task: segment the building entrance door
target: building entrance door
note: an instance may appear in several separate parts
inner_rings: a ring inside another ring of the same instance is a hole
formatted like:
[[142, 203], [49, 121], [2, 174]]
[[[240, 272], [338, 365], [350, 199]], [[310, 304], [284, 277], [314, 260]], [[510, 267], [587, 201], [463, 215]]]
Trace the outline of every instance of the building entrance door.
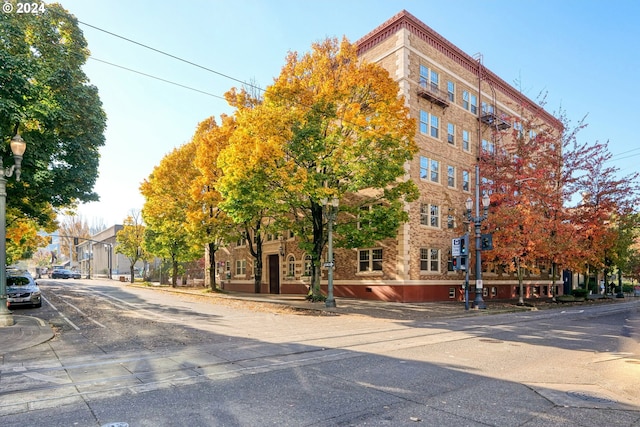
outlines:
[[280, 276], [279, 255], [274, 254], [272, 255], [268, 255], [268, 260], [269, 282], [269, 294], [280, 294]]

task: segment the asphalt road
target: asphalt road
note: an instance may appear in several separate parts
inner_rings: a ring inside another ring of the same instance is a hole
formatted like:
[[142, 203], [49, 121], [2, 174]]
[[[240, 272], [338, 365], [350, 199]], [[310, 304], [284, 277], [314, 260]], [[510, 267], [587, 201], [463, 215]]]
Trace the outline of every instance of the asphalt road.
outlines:
[[0, 368], [0, 426], [18, 426], [363, 426], [640, 426], [640, 305], [637, 300], [617, 304], [482, 316], [427, 318], [420, 315], [380, 318], [358, 315], [321, 315], [247, 301], [222, 300], [91, 281], [40, 281], [45, 301], [41, 309], [15, 311], [21, 315], [36, 315], [53, 326], [57, 334], [48, 342], [4, 356]]

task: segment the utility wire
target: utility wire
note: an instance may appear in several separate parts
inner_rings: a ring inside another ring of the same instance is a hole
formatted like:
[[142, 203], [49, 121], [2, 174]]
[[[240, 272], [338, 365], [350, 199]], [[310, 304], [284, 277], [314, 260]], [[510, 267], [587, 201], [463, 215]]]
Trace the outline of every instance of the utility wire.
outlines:
[[217, 95], [204, 91], [191, 87], [155, 76], [139, 71], [119, 65], [90, 56], [89, 58], [95, 61], [99, 62], [131, 72], [147, 77], [167, 83], [203, 94], [220, 99], [224, 100], [226, 99], [222, 96]]
[[179, 57], [175, 55], [166, 52], [133, 40], [117, 34], [78, 20], [79, 23], [86, 26], [137, 45], [144, 48], [185, 63], [204, 70], [226, 78], [263, 92], [265, 90], [257, 86], [246, 82], [228, 75]]

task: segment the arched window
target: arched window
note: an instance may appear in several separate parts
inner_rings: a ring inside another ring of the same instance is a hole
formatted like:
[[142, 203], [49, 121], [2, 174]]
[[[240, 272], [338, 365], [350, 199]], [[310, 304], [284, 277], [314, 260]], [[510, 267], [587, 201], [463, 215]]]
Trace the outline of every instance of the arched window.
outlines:
[[312, 259], [310, 255], [305, 255], [304, 260], [304, 276], [311, 276], [312, 266]]
[[290, 277], [295, 277], [295, 258], [293, 255], [289, 255], [287, 259], [287, 276]]

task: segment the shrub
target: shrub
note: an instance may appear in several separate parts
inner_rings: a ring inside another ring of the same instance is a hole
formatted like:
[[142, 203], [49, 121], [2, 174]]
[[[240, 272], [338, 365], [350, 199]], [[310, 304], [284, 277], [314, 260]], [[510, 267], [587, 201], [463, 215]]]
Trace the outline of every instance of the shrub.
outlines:
[[573, 289], [571, 293], [574, 297], [580, 298], [586, 298], [588, 295], [588, 290], [586, 289], [579, 288], [577, 289]]

